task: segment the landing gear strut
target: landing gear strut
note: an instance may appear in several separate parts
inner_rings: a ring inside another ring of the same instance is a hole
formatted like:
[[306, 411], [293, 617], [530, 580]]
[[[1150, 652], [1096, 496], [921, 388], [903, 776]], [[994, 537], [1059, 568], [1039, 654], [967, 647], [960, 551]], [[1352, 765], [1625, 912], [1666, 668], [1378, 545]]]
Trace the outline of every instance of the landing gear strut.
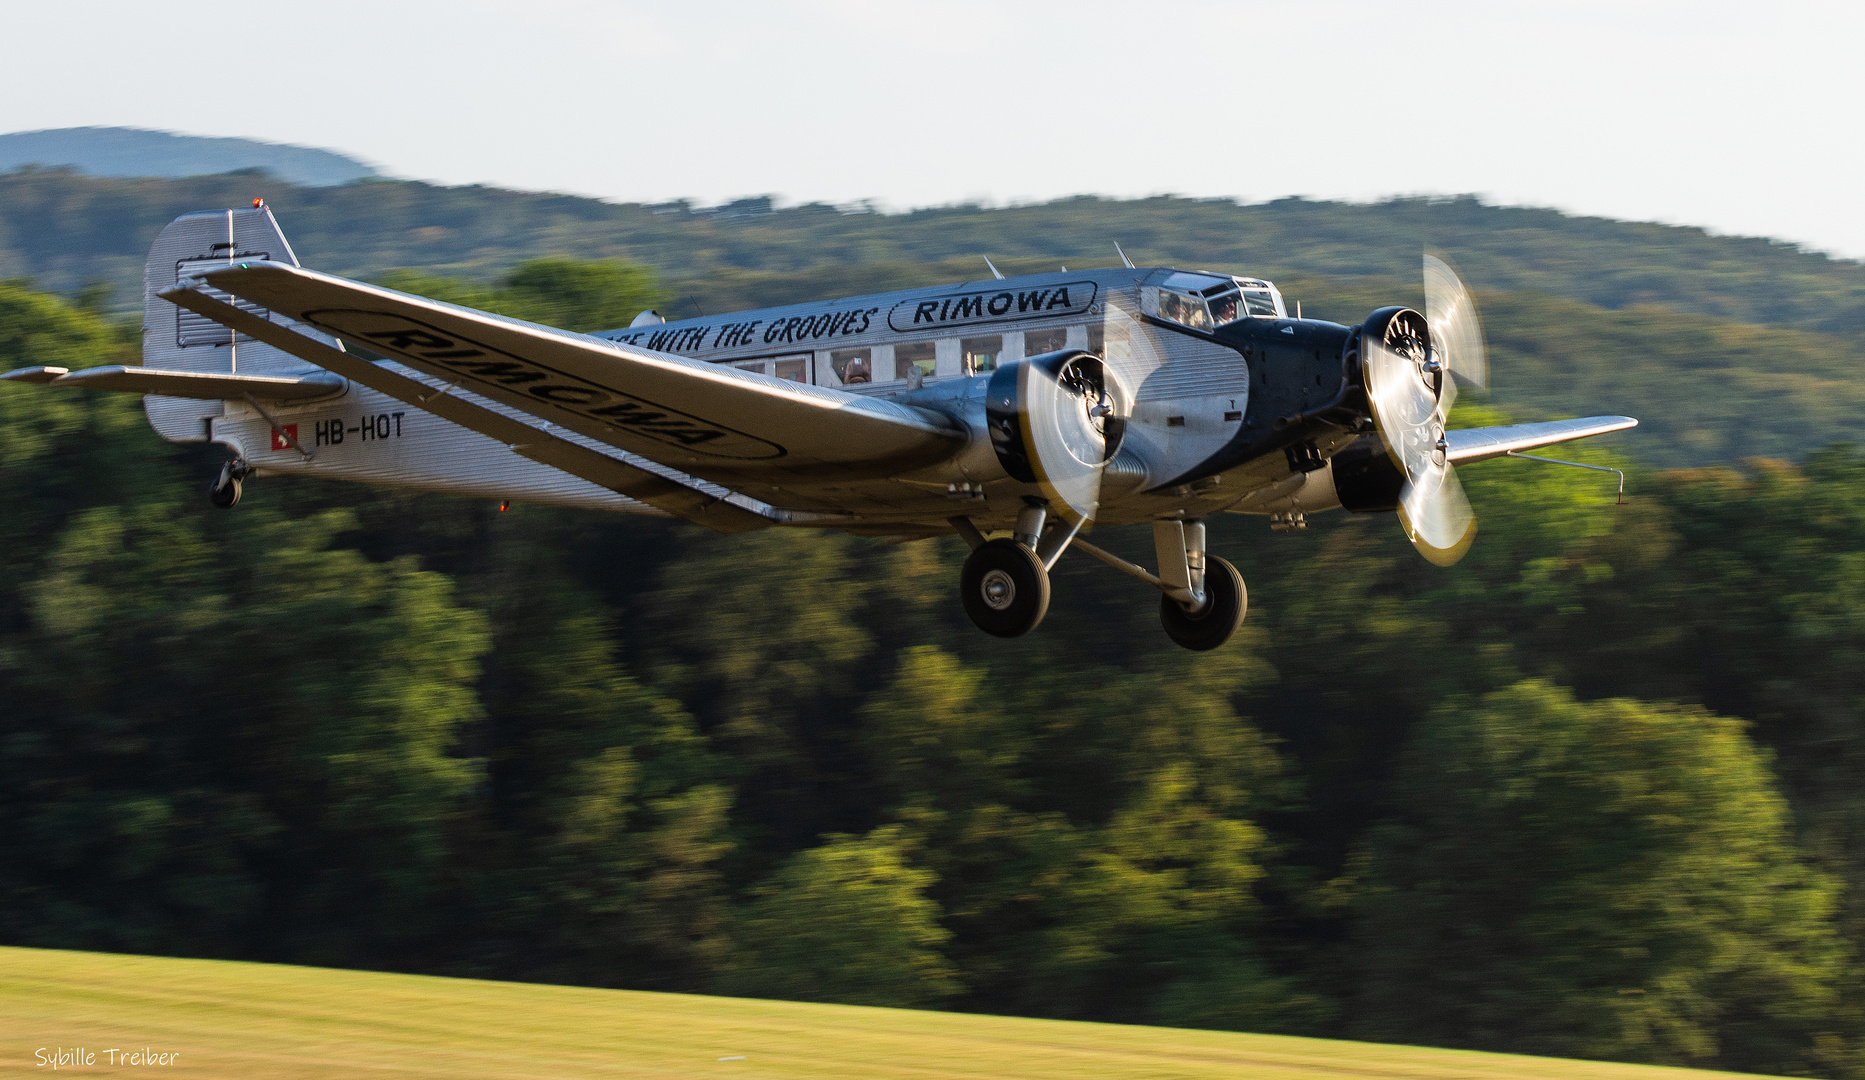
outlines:
[[242, 458], [233, 458], [226, 463], [209, 489], [209, 500], [212, 505], [221, 509], [229, 509], [235, 506], [242, 496], [242, 481], [254, 471]]
[[1206, 554], [1206, 528], [1201, 521], [1168, 520], [1154, 522], [1155, 547], [1160, 569], [1158, 583], [1162, 589], [1161, 618], [1167, 635], [1180, 646], [1196, 651], [1211, 651], [1228, 641], [1241, 624], [1247, 609], [1247, 593], [1240, 574], [1227, 560]]
[[1161, 618], [1167, 635], [1178, 645], [1198, 652], [1219, 648], [1235, 634], [1247, 611], [1247, 591], [1241, 576], [1232, 563], [1206, 553], [1206, 529], [1200, 520], [1165, 519], [1153, 523], [1159, 570], [1157, 575], [1078, 538], [1079, 524], [1067, 527], [1061, 522], [1045, 537], [1046, 506], [1032, 497], [1019, 514], [1012, 537], [987, 540], [966, 516], [949, 518], [954, 529], [973, 548], [961, 571], [961, 602], [976, 626], [997, 637], [1017, 637], [1034, 629], [1045, 616], [1050, 597], [1048, 569], [1070, 544], [1098, 559], [1161, 590]]

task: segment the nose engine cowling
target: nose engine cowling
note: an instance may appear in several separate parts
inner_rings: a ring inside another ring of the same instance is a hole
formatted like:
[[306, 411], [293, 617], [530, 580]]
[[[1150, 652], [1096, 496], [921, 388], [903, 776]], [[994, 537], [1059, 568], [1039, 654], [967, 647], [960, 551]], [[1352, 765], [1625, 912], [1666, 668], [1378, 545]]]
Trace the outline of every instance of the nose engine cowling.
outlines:
[[1079, 520], [1092, 519], [1097, 511], [1103, 473], [1120, 449], [1132, 402], [1102, 358], [1081, 350], [1062, 350], [1004, 364], [991, 375], [986, 394], [987, 430], [1000, 465], [1011, 478], [1038, 485], [1051, 502], [1051, 509]]

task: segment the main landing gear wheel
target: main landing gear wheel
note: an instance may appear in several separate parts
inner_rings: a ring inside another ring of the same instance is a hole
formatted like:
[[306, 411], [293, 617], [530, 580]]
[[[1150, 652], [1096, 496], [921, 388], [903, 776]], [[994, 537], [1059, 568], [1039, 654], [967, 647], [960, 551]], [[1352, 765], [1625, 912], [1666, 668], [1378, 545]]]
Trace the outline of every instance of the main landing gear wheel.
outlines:
[[1020, 636], [1034, 629], [1044, 619], [1050, 598], [1050, 584], [1047, 571], [1034, 551], [1012, 539], [1000, 538], [983, 543], [970, 554], [963, 566], [960, 584], [962, 602], [967, 614], [979, 628], [992, 635], [1007, 638]]
[[1247, 610], [1247, 591], [1240, 573], [1228, 561], [1216, 556], [1209, 556], [1204, 577], [1205, 605], [1196, 612], [1190, 612], [1169, 596], [1161, 597], [1161, 617], [1166, 633], [1178, 645], [1194, 651], [1210, 651], [1222, 645], [1239, 629]]

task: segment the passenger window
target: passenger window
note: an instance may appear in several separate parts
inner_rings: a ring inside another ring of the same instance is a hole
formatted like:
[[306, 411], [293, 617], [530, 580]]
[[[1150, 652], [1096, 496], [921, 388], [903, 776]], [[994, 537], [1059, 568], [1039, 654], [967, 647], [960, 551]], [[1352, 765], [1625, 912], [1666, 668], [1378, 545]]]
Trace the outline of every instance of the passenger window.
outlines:
[[961, 354], [965, 374], [974, 374], [995, 370], [1002, 348], [1002, 335], [961, 338]]
[[768, 374], [768, 360], [757, 360], [736, 362], [730, 366], [738, 369], [763, 374]]
[[1067, 346], [1067, 329], [1062, 327], [1026, 331], [1024, 338], [1024, 356], [1032, 356], [1062, 350]]
[[930, 341], [897, 344], [894, 348], [895, 379], [907, 379], [911, 371], [916, 369], [924, 376], [930, 377], [935, 371], [935, 344]]
[[781, 357], [775, 359], [773, 374], [778, 378], [801, 383], [809, 383], [808, 373], [811, 354]]
[[834, 350], [830, 354], [830, 365], [838, 380], [844, 385], [859, 385], [872, 383], [873, 379], [872, 349], [867, 348]]

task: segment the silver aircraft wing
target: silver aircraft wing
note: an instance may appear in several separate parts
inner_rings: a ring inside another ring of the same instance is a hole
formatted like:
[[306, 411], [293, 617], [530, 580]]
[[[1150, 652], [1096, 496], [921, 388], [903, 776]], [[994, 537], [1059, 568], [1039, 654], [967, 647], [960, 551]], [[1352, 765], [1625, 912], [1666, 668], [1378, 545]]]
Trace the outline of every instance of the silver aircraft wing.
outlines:
[[1578, 439], [1637, 427], [1637, 419], [1623, 416], [1599, 416], [1567, 420], [1492, 427], [1448, 430], [1443, 433], [1448, 461], [1453, 465], [1462, 465]]
[[[503, 442], [517, 454], [600, 485], [681, 518], [721, 532], [742, 532], [813, 517], [779, 510], [741, 494], [685, 477], [637, 457], [593, 448], [542, 422], [516, 417], [454, 393], [449, 386], [419, 380], [390, 365], [376, 363], [198, 290], [177, 287], [162, 294], [177, 304], [323, 369], [335, 383], [345, 378], [461, 426]], [[56, 375], [49, 379], [33, 377], [24, 381], [64, 383], [71, 375]], [[234, 390], [249, 389], [249, 383], [227, 384]]]
[[[958, 422], [938, 412], [783, 380], [480, 312], [276, 262], [255, 261], [204, 272], [199, 281], [407, 364], [412, 368], [593, 439], [699, 477], [723, 483], [804, 476], [816, 481], [884, 476], [935, 462], [956, 452], [965, 436]], [[164, 296], [192, 291], [186, 279]]]

